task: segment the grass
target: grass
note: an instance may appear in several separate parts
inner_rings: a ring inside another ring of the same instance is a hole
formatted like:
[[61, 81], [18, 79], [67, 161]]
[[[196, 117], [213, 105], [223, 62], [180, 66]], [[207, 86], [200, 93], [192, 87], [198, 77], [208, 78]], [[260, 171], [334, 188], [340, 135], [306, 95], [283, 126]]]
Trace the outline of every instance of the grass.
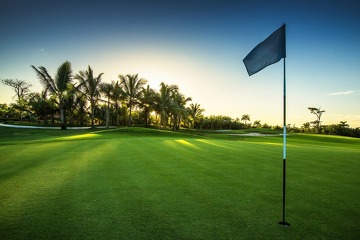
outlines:
[[127, 128], [104, 130], [54, 130], [10, 129], [0, 127], [0, 239], [217, 239], [360, 239], [360, 139], [317, 135], [292, 135], [288, 136], [287, 184], [287, 220], [292, 226], [286, 229], [278, 225], [282, 215], [282, 137], [250, 137], [232, 136], [222, 133], [192, 131], [176, 133], [153, 129]]

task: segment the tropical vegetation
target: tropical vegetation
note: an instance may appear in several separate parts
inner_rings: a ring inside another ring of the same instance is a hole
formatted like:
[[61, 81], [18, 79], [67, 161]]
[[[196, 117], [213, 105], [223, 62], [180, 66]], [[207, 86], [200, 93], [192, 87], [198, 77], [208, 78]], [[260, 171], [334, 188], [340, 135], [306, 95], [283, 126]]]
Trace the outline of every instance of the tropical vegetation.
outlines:
[[[218, 115], [204, 116], [205, 110], [197, 103], [192, 102], [192, 98], [184, 95], [178, 85], [169, 85], [163, 82], [159, 85], [159, 90], [154, 89], [147, 84], [147, 80], [136, 74], [118, 75], [118, 79], [108, 83], [102, 81], [103, 73], [95, 74], [90, 65], [86, 70], [82, 70], [74, 75], [70, 62], [67, 61], [60, 65], [55, 74], [51, 75], [44, 66], [37, 67], [31, 66], [43, 87], [41, 92], [30, 92], [31, 85], [23, 80], [3, 79], [2, 83], [13, 88], [16, 98], [16, 102], [9, 105], [0, 103], [0, 121], [13, 121], [17, 120], [49, 125], [60, 125], [63, 130], [68, 126], [89, 126], [93, 127], [101, 125], [107, 128], [111, 126], [127, 126], [142, 125], [146, 127], [153, 126], [170, 129], [176, 131], [181, 128], [219, 130], [234, 130], [250, 128], [266, 128], [281, 129], [281, 126], [271, 126], [258, 120], [251, 121], [250, 114], [244, 114], [239, 118], [234, 119], [228, 116]], [[316, 115], [316, 121], [305, 123], [300, 127], [288, 126], [289, 132], [317, 133], [360, 137], [360, 128], [350, 128], [346, 121], [342, 121], [338, 124], [328, 125], [321, 125], [321, 116], [325, 111], [319, 108], [309, 107], [310, 112]]]

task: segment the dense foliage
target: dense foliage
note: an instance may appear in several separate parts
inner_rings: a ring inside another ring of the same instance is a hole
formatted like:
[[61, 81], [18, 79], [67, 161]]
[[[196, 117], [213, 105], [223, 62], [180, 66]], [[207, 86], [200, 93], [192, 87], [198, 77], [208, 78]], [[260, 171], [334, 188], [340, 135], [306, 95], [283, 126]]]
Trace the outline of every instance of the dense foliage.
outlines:
[[312, 133], [323, 134], [332, 135], [336, 135], [360, 138], [360, 128], [350, 128], [346, 121], [342, 121], [338, 124], [325, 125], [321, 125], [317, 127], [313, 127], [308, 123], [304, 123], [302, 127], [301, 128], [291, 127], [289, 128], [291, 132]]
[[[31, 66], [43, 86], [43, 90], [39, 92], [30, 92], [31, 85], [23, 80], [3, 79], [1, 83], [13, 88], [16, 94], [16, 102], [9, 105], [0, 103], [0, 121], [24, 121], [48, 125], [59, 125], [64, 129], [68, 126], [102, 126], [142, 125], [146, 127], [153, 125], [174, 130], [180, 129], [180, 127], [211, 130], [235, 130], [247, 128], [271, 128], [279, 130], [283, 127], [278, 126], [272, 127], [265, 123], [263, 125], [260, 120], [256, 120], [252, 123], [249, 115], [245, 114], [240, 118], [233, 119], [227, 116], [217, 115], [203, 116], [204, 109], [197, 103], [192, 103], [192, 98], [181, 93], [178, 86], [161, 83], [158, 91], [147, 85], [147, 81], [136, 74], [119, 75], [118, 80], [107, 83], [102, 81], [102, 73], [95, 75], [93, 70], [89, 65], [87, 70], [81, 71], [74, 75], [71, 67], [71, 63], [67, 61], [60, 66], [53, 78], [43, 66], [37, 67]], [[310, 112], [317, 116], [317, 120], [310, 123], [304, 123], [301, 128], [288, 126], [289, 132], [316, 133], [360, 137], [360, 128], [350, 128], [348, 124], [343, 121], [338, 124], [323, 126], [320, 120], [321, 114], [326, 111], [317, 108], [309, 108]]]

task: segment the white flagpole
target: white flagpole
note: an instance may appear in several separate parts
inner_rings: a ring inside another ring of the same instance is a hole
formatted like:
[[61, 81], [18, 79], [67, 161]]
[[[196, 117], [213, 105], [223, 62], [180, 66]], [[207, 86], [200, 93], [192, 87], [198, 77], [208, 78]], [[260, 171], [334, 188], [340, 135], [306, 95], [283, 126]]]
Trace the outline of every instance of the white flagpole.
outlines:
[[284, 73], [283, 92], [283, 207], [283, 217], [281, 222], [278, 223], [285, 227], [287, 227], [291, 225], [285, 221], [285, 210], [286, 190], [286, 136], [287, 132], [286, 125], [286, 61], [286, 57], [284, 57]]

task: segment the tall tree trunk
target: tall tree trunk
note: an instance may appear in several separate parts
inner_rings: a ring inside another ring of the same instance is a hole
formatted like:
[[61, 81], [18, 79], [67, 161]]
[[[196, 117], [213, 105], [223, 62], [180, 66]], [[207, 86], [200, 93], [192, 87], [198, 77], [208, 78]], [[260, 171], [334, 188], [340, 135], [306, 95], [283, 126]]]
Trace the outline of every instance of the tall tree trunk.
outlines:
[[128, 125], [130, 128], [132, 121], [132, 107], [130, 104], [129, 109], [129, 120]]
[[20, 113], [20, 120], [22, 123], [23, 119], [22, 112], [23, 114], [22, 107], [22, 103], [20, 95], [18, 95], [18, 101]]
[[177, 116], [176, 115], [172, 115], [172, 131], [175, 131], [176, 130], [177, 120]]
[[146, 106], [144, 110], [145, 118], [145, 128], [149, 127], [148, 126], [148, 109], [147, 111]]
[[179, 116], [178, 119], [177, 130], [181, 129], [180, 128], [181, 122], [181, 116]]
[[119, 111], [119, 106], [116, 102], [115, 108], [116, 112], [116, 125], [117, 127], [120, 126]]
[[109, 109], [110, 111], [109, 107], [110, 103], [109, 102], [109, 98], [107, 104], [106, 120], [106, 128], [109, 128]]
[[95, 104], [92, 100], [91, 105], [91, 127], [94, 128], [94, 124], [95, 110]]
[[64, 100], [62, 95], [61, 94], [59, 98], [60, 106], [60, 117], [61, 129], [64, 130], [66, 129], [66, 124], [65, 120], [66, 121], [64, 109]]
[[65, 120], [64, 114], [64, 110], [62, 106], [60, 109], [60, 115], [61, 129], [64, 130], [66, 129]]

